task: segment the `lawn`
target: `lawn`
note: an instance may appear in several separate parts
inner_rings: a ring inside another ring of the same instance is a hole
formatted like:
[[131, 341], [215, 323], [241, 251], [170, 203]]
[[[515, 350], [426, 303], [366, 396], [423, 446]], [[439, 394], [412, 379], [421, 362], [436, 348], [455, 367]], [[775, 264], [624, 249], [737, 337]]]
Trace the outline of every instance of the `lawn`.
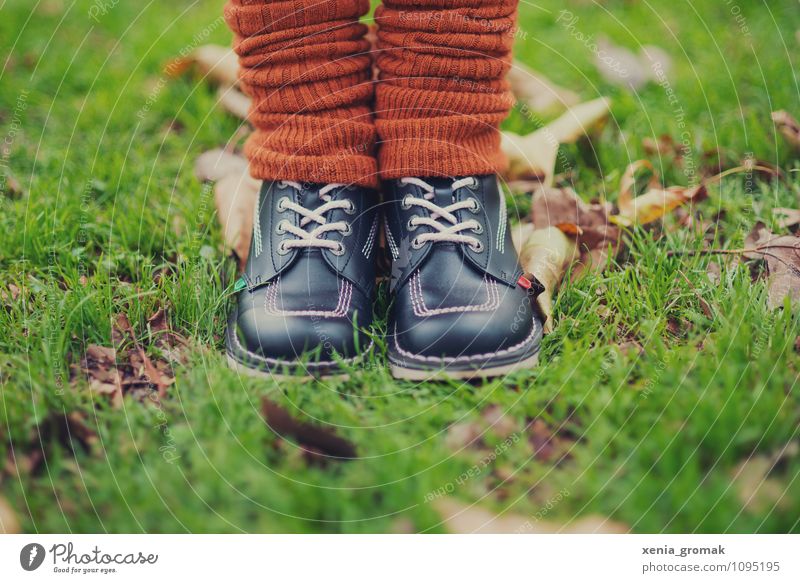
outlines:
[[[222, 1], [0, 0], [0, 149], [5, 192], [0, 195], [0, 459], [0, 501], [24, 532], [444, 532], [440, 503], [445, 497], [498, 514], [510, 513], [567, 527], [584, 516], [599, 514], [638, 532], [800, 532], [800, 394], [798, 390], [800, 320], [795, 307], [769, 311], [759, 265], [690, 250], [740, 248], [758, 220], [778, 231], [771, 209], [800, 206], [800, 163], [770, 122], [770, 112], [784, 108], [800, 117], [797, 63], [800, 17], [796, 0], [522, 2], [517, 57], [588, 100], [604, 94], [613, 99], [613, 118], [589, 149], [585, 143], [563, 148], [560, 171], [569, 171], [582, 198], [615, 200], [624, 168], [633, 160], [649, 158], [669, 184], [686, 184], [695, 174], [642, 143], [666, 134], [690, 145], [688, 157], [700, 166], [705, 151], [721, 149], [729, 162], [751, 157], [783, 168], [783, 179], [739, 175], [723, 180], [695, 210], [697, 226], [709, 221], [709, 229], [682, 227], [671, 217], [658, 230], [629, 230], [626, 253], [604, 271], [593, 271], [565, 284], [555, 298], [555, 330], [545, 341], [538, 367], [487, 383], [395, 382], [389, 374], [382, 341], [366, 365], [352, 371], [349, 380], [313, 383], [300, 379], [277, 382], [243, 377], [225, 366], [223, 333], [237, 268], [224, 251], [211, 191], [193, 176], [196, 156], [229, 141], [241, 124], [216, 108], [216, 91], [192, 76], [172, 80], [161, 72], [169, 60], [204, 43], [230, 44], [230, 35], [220, 17]], [[667, 84], [651, 83], [636, 93], [607, 83], [595, 68], [588, 38], [604, 36], [630, 49], [659, 44], [674, 60]], [[125, 355], [142, 352], [176, 379], [159, 394], [138, 383], [117, 400], [81, 371], [91, 347], [114, 347], [129, 376], [142, 375]], [[262, 399], [277, 403], [296, 418], [326, 426], [356, 445], [357, 460], [325, 461], [275, 434], [263, 420]], [[540, 123], [514, 111], [506, 127], [527, 134]], [[569, 29], [559, 17], [563, 7], [573, 12]], [[525, 213], [527, 197], [516, 195], [517, 213]], [[374, 331], [379, 341], [386, 324], [381, 319]], [[383, 289], [378, 313], [388, 309]]]

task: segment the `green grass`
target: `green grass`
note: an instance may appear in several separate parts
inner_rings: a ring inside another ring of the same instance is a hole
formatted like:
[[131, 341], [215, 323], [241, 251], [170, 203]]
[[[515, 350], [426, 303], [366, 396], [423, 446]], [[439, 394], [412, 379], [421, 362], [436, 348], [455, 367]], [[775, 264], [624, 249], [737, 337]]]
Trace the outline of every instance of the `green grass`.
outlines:
[[[800, 456], [788, 457], [770, 475], [785, 493], [783, 500], [745, 505], [731, 477], [738, 464], [752, 455], [771, 455], [798, 438], [798, 316], [789, 309], [768, 312], [763, 281], [752, 282], [749, 266], [725, 262], [718, 282], [708, 278], [707, 264], [720, 258], [668, 252], [702, 248], [702, 237], [689, 229], [665, 229], [662, 239], [639, 229], [628, 234], [629, 252], [605, 273], [593, 273], [565, 286], [556, 299], [556, 331], [546, 339], [539, 367], [501, 380], [476, 384], [395, 382], [388, 373], [382, 349], [347, 381], [323, 383], [253, 381], [226, 368], [222, 338], [235, 268], [224, 256], [211, 193], [194, 179], [191, 167], [198, 153], [229, 141], [238, 123], [215, 108], [215, 90], [190, 78], [165, 81], [160, 70], [169, 59], [200, 42], [229, 43], [229, 33], [219, 19], [222, 1], [121, 2], [93, 20], [91, 9], [104, 3], [7, 0], [0, 4], [0, 44], [5, 65], [0, 80], [0, 128], [3, 163], [25, 188], [23, 197], [0, 196], [0, 289], [20, 288], [16, 300], [7, 291], [0, 314], [0, 457], [30, 455], [35, 427], [67, 412], [81, 411], [99, 438], [88, 450], [51, 437], [45, 441], [46, 463], [34, 474], [4, 472], [0, 488], [28, 532], [365, 532], [399, 530], [442, 531], [441, 519], [428, 500], [442, 489], [464, 502], [533, 517], [558, 495], [546, 519], [564, 522], [593, 512], [626, 523], [639, 532], [795, 532], [800, 530]], [[783, 107], [800, 115], [795, 64], [800, 24], [796, 1], [737, 2], [751, 36], [744, 35], [727, 2], [568, 2], [584, 35], [606, 36], [629, 48], [658, 43], [675, 59], [669, 82], [684, 117], [657, 84], [635, 94], [607, 85], [593, 68], [591, 52], [556, 21], [563, 2], [544, 0], [521, 7], [518, 57], [588, 99], [607, 94], [614, 99], [613, 119], [591, 151], [579, 146], [563, 149], [582, 196], [614, 198], [624, 166], [644, 155], [642, 138], [688, 131], [695, 161], [705, 150], [723, 147], [731, 161], [751, 155], [783, 167], [788, 179], [746, 189], [741, 178], [728, 179], [698, 208], [709, 221], [719, 219], [713, 247], [737, 248], [756, 220], [770, 221], [773, 206], [798, 206], [798, 162], [770, 124], [769, 112]], [[145, 320], [160, 307], [167, 308], [172, 329], [190, 341], [167, 398], [153, 406], [128, 397], [117, 411], [72, 372], [89, 343], [110, 346], [114, 314], [126, 313], [153, 358], [160, 355]], [[355, 443], [362, 459], [319, 467], [270, 433], [260, 416], [260, 400], [267, 395], [300, 417], [328, 424]], [[493, 404], [513, 419], [521, 438], [507, 446], [490, 430], [483, 449], [455, 447], [445, 436], [451, 424], [475, 422]], [[568, 445], [568, 455], [559, 460], [535, 456], [525, 426], [539, 418]], [[669, 159], [652, 159], [669, 183], [685, 183], [690, 177]], [[470, 480], [458, 480], [497, 445], [502, 453]], [[538, 125], [514, 111], [507, 127], [527, 132]]]

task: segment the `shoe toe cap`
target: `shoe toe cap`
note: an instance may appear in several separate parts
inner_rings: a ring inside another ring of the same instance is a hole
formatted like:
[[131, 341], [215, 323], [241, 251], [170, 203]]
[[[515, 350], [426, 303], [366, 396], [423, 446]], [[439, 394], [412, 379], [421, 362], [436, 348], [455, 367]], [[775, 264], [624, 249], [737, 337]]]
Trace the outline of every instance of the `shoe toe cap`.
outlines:
[[303, 355], [309, 355], [311, 361], [331, 360], [336, 355], [345, 358], [356, 356], [358, 347], [363, 349], [363, 340], [350, 318], [346, 317], [329, 318], [313, 315], [303, 316], [282, 316], [269, 314], [255, 306], [240, 306], [235, 328], [236, 340], [245, 351], [272, 360], [292, 362], [300, 360]]

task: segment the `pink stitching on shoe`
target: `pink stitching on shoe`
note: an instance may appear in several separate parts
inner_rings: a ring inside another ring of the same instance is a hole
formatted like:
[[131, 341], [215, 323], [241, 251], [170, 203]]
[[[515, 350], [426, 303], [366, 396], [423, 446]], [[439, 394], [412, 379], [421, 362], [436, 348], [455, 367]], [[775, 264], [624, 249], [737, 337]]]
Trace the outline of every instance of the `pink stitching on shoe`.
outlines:
[[279, 276], [276, 281], [270, 284], [267, 289], [265, 295], [265, 311], [268, 315], [285, 316], [302, 316], [326, 318], [340, 318], [346, 316], [349, 310], [352, 298], [352, 284], [347, 280], [342, 280], [343, 283], [336, 308], [332, 311], [305, 310], [297, 311], [288, 311], [279, 309], [277, 303], [281, 279]]
[[425, 356], [409, 352], [400, 347], [397, 338], [397, 324], [393, 335], [394, 345], [397, 351], [402, 355], [411, 359], [439, 363], [451, 363], [466, 362], [474, 360], [483, 360], [494, 357], [503, 356], [510, 353], [518, 351], [526, 345], [532, 342], [536, 334], [538, 325], [535, 319], [533, 321], [533, 327], [531, 332], [526, 339], [517, 344], [502, 350], [491, 353], [476, 355], [453, 357], [437, 357]]
[[422, 287], [418, 272], [412, 276], [410, 283], [410, 293], [414, 314], [419, 317], [425, 317], [452, 313], [469, 312], [477, 312], [492, 311], [498, 308], [500, 304], [500, 295], [497, 289], [497, 284], [494, 280], [490, 280], [484, 275], [483, 284], [487, 293], [487, 301], [479, 305], [455, 306], [446, 308], [430, 309], [426, 306], [422, 291]]
[[299, 360], [292, 361], [265, 357], [251, 351], [242, 345], [235, 330], [232, 334], [236, 347], [247, 354], [248, 356], [267, 364], [280, 365], [293, 365], [304, 364], [310, 368], [336, 365], [343, 363], [349, 364], [361, 359], [371, 350], [374, 344], [373, 339], [360, 354], [354, 357], [337, 361], [319, 361], [307, 363], [303, 363]]

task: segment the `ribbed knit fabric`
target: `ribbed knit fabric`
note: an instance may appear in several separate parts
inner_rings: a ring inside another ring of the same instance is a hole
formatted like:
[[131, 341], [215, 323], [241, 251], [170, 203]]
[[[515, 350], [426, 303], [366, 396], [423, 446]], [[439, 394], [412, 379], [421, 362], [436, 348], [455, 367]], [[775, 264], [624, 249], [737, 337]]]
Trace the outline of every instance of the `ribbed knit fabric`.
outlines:
[[510, 67], [510, 57], [515, 33], [517, 0], [386, 0], [376, 12], [379, 36], [377, 63], [380, 70], [380, 81], [377, 86], [375, 110], [380, 141], [379, 168], [383, 179], [410, 176], [456, 176], [486, 174], [501, 171], [507, 163], [500, 149], [499, 124], [507, 115], [514, 102], [504, 77]]
[[242, 89], [254, 99], [249, 118], [256, 129], [244, 148], [250, 162], [250, 172], [255, 178], [293, 180], [302, 182], [358, 184], [375, 187], [378, 182], [375, 154], [376, 133], [372, 113], [373, 96], [372, 65], [369, 42], [364, 37], [368, 28], [357, 20], [369, 10], [369, 0], [230, 0], [225, 9], [225, 18], [234, 33], [234, 49], [240, 57]]
[[[242, 66], [242, 87], [254, 99], [250, 119], [257, 130], [245, 146], [254, 178], [283, 179], [323, 183], [338, 182], [377, 186], [378, 176], [385, 179], [409, 176], [456, 176], [499, 172], [505, 167], [497, 128], [514, 102], [504, 77], [509, 68], [518, 0], [388, 0], [377, 10], [379, 79], [374, 94], [375, 122], [372, 117], [373, 89], [368, 42], [363, 38], [367, 28], [357, 20], [369, 10], [369, 0], [229, 0], [224, 14], [235, 35], [234, 45]], [[375, 156], [376, 127], [381, 141], [376, 165]]]

